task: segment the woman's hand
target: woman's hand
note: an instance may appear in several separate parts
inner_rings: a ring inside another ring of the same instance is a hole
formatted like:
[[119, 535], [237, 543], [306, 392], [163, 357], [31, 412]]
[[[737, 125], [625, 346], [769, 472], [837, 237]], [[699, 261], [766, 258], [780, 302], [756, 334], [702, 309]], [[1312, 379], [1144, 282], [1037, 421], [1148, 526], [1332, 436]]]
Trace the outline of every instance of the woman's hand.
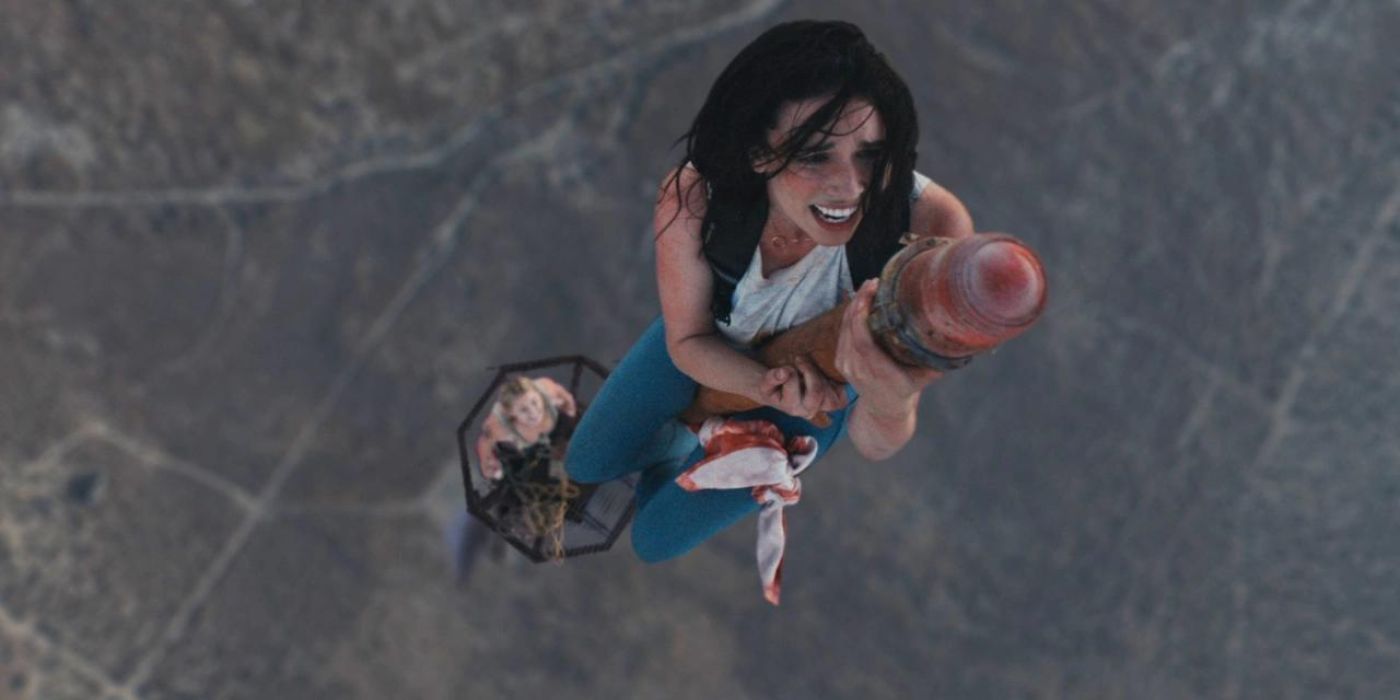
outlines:
[[577, 411], [577, 405], [575, 399], [571, 393], [561, 387], [557, 397], [558, 401], [557, 408], [563, 413], [571, 417], [576, 417]]
[[835, 359], [836, 367], [853, 386], [869, 410], [879, 415], [896, 416], [910, 411], [922, 390], [943, 374], [935, 369], [904, 366], [894, 360], [881, 349], [868, 329], [868, 318], [878, 286], [878, 279], [870, 279], [854, 295], [844, 314]]
[[494, 437], [484, 434], [477, 444], [477, 452], [480, 470], [483, 477], [490, 481], [495, 481], [503, 478], [503, 466], [499, 459], [495, 456], [493, 446]]
[[490, 414], [484, 422], [476, 443], [476, 449], [481, 475], [492, 482], [503, 478], [503, 466], [500, 460], [495, 456], [495, 442], [504, 439], [503, 430], [494, 414]]
[[557, 409], [567, 415], [572, 417], [576, 416], [577, 410], [576, 402], [571, 392], [554, 380], [548, 377], [540, 377], [533, 380], [545, 393], [551, 404]]
[[788, 414], [809, 420], [821, 412], [839, 410], [848, 403], [843, 385], [830, 381], [806, 356], [799, 356], [792, 365], [772, 368], [765, 373], [761, 381], [757, 398], [762, 404], [774, 407]]
[[503, 476], [503, 466], [499, 460], [494, 457], [487, 461], [483, 461], [481, 465], [481, 470], [484, 477], [490, 481], [499, 481]]

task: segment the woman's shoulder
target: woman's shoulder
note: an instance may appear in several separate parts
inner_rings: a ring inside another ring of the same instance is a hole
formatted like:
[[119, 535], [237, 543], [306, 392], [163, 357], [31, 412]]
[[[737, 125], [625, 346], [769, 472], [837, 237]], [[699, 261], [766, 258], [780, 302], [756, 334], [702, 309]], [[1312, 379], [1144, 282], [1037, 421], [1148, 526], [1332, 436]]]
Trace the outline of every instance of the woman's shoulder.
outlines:
[[918, 200], [924, 191], [933, 181], [925, 175], [915, 170], [912, 174], [913, 183], [911, 191], [911, 200]]
[[918, 193], [911, 203], [911, 214], [910, 229], [914, 234], [956, 238], [972, 234], [973, 229], [971, 218], [964, 204], [953, 193], [925, 176], [920, 184], [917, 172], [915, 187]]
[[661, 180], [661, 191], [663, 195], [675, 195], [675, 185], [679, 184], [683, 195], [689, 197], [695, 194], [701, 195], [701, 200], [708, 199], [709, 190], [710, 186], [698, 169], [688, 160], [684, 165], [670, 169]]
[[[703, 221], [708, 203], [708, 185], [701, 174], [691, 163], [687, 162], [682, 166], [670, 169], [661, 180], [655, 207], [654, 226], [658, 234], [678, 223], [698, 234], [699, 222]], [[691, 225], [685, 226], [688, 221]]]

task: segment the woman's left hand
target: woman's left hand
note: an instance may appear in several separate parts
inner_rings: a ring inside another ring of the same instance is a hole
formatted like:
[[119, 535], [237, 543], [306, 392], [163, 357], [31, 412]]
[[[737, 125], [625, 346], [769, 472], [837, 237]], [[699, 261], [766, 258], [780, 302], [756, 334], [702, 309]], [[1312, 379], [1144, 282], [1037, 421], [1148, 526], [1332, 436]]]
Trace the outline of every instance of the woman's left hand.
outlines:
[[566, 389], [561, 385], [551, 382], [549, 389], [550, 398], [555, 407], [561, 412], [571, 417], [576, 417], [577, 409], [577, 405], [574, 396]]
[[878, 286], [878, 279], [870, 279], [857, 290], [847, 307], [843, 317], [835, 358], [836, 367], [854, 388], [868, 408], [880, 414], [892, 415], [910, 410], [921, 391], [935, 380], [942, 376], [942, 372], [933, 369], [905, 366], [892, 359], [878, 344], [868, 328], [868, 318]]

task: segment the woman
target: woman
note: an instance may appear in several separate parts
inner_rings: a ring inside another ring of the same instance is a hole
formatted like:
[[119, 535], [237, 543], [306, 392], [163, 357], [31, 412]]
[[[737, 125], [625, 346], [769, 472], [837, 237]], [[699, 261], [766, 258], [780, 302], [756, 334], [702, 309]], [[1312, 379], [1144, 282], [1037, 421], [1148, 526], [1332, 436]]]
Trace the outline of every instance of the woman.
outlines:
[[[880, 268], [898, 249], [903, 232], [958, 238], [972, 234], [971, 218], [955, 196], [913, 171], [918, 127], [909, 88], [855, 26], [848, 23], [799, 21], [773, 27], [741, 51], [717, 79], [687, 135], [685, 158], [663, 181], [655, 213], [658, 283], [662, 313], [610, 376], [580, 424], [568, 454], [567, 469], [577, 482], [600, 482], [642, 469], [632, 544], [643, 561], [658, 561], [677, 556], [758, 508], [748, 489], [686, 492], [672, 479], [703, 455], [693, 438], [688, 443], [674, 418], [692, 401], [697, 384], [750, 397], [765, 407], [735, 417], [771, 420], [786, 436], [809, 435], [817, 439], [819, 457], [846, 431], [861, 455], [876, 461], [895, 454], [914, 433], [919, 394], [939, 374], [897, 365], [878, 348], [865, 325]], [[837, 387], [808, 362], [768, 369], [753, 359], [749, 349], [766, 338], [827, 311], [853, 292], [838, 345], [837, 365], [850, 384]], [[825, 410], [833, 419], [826, 429], [806, 420]]]
[[490, 414], [485, 421], [476, 445], [478, 459], [483, 476], [492, 481], [501, 479], [504, 475], [502, 457], [519, 456], [538, 446], [549, 446], [562, 436], [555, 434], [569, 427], [569, 423], [560, 421], [558, 416], [574, 417], [577, 410], [573, 396], [561, 385], [547, 377], [533, 379], [522, 375], [512, 375], [503, 384]]

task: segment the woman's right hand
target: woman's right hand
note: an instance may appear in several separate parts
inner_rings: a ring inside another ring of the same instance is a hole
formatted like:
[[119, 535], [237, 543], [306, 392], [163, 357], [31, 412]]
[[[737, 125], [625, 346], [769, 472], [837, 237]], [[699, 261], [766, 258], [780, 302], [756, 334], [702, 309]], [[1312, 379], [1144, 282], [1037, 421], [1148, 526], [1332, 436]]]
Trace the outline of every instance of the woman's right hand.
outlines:
[[847, 405], [847, 397], [843, 386], [830, 380], [806, 356], [799, 356], [792, 365], [771, 368], [764, 375], [760, 383], [758, 400], [765, 405], [771, 406], [788, 414], [810, 420], [819, 413], [841, 409]]
[[484, 459], [481, 463], [481, 471], [483, 476], [490, 481], [499, 481], [503, 476], [503, 465], [498, 458], [493, 456], [488, 459]]

